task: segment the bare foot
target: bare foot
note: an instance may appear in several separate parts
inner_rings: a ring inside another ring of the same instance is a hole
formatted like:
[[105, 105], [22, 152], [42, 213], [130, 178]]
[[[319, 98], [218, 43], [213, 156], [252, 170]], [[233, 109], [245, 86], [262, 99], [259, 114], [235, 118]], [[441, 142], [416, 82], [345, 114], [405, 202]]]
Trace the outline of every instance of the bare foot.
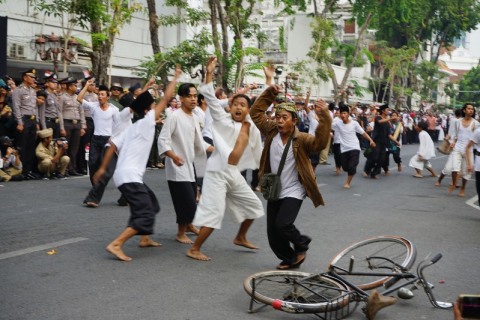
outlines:
[[385, 176], [390, 176], [390, 172], [388, 170], [386, 173], [385, 171]]
[[340, 175], [341, 170], [339, 169], [337, 169], [333, 172], [335, 172], [335, 175], [338, 175], [336, 176]]
[[372, 179], [378, 180], [379, 178], [376, 176], [370, 176], [371, 180]]
[[190, 232], [195, 234], [198, 235], [199, 233], [199, 229], [194, 226], [193, 224], [189, 224], [187, 227], [187, 228], [186, 232]]
[[365, 177], [369, 177], [369, 175], [365, 172], [364, 171], [362, 175]]
[[349, 184], [345, 184], [344, 187], [346, 189], [350, 189], [350, 185]]
[[161, 244], [157, 242], [152, 240], [153, 239], [147, 238], [149, 239], [141, 239], [139, 245], [139, 247], [143, 248], [150, 247], [158, 247], [162, 246]]
[[449, 185], [448, 192], [448, 193], [452, 193], [454, 191], [455, 187], [455, 185]]
[[442, 184], [438, 181], [436, 181], [435, 186], [439, 186]]
[[402, 165], [400, 164], [398, 164], [398, 172], [401, 172], [402, 170]]
[[183, 244], [193, 244], [193, 241], [185, 235], [181, 236], [177, 235], [176, 240], [177, 241]]
[[203, 261], [210, 261], [211, 259], [211, 258], [205, 255], [201, 252], [197, 250], [195, 250], [189, 249], [186, 254], [189, 257], [196, 260]]
[[126, 256], [120, 246], [116, 245], [115, 245], [111, 243], [106, 247], [106, 251], [112, 254], [113, 255], [118, 259], [122, 261], [130, 261], [133, 259], [130, 257]]
[[424, 176], [420, 175], [415, 174], [415, 175], [412, 176], [418, 178], [424, 178], [422, 177]]
[[250, 249], [256, 250], [259, 249], [259, 248], [248, 241], [247, 240], [243, 240], [243, 241], [235, 239], [233, 242], [235, 245], [244, 247]]
[[460, 197], [464, 197], [465, 195], [465, 190], [464, 189], [460, 189], [458, 196]]

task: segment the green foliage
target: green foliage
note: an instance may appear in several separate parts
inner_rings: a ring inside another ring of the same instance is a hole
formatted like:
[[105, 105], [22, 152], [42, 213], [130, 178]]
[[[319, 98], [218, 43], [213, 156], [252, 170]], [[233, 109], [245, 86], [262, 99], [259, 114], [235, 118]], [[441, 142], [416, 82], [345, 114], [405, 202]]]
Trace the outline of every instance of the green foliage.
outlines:
[[438, 86], [440, 80], [447, 77], [445, 74], [440, 72], [437, 64], [429, 61], [423, 61], [420, 63], [415, 65], [413, 69], [414, 74], [421, 80], [419, 82], [420, 86], [417, 90], [423, 100], [427, 100], [428, 101], [432, 99], [432, 93], [437, 90]]
[[[433, 39], [434, 45], [442, 44], [447, 47], [451, 44], [454, 39], [460, 37], [463, 32], [467, 32], [473, 30], [480, 23], [480, 3], [476, 0], [459, 0], [455, 1], [447, 0], [438, 0], [434, 1], [426, 0], [382, 0], [383, 4], [379, 6], [376, 11], [375, 22], [372, 26], [379, 30], [376, 35], [378, 40], [384, 40], [388, 42], [390, 46], [398, 48], [404, 46], [414, 47], [421, 43], [429, 42]], [[358, 2], [372, 2], [369, 0], [362, 0], [354, 2], [356, 7]], [[355, 11], [362, 17], [361, 12]]]
[[331, 56], [329, 53], [329, 49], [334, 46], [335, 42], [334, 37], [334, 26], [332, 21], [322, 18], [318, 17], [314, 19], [311, 25], [312, 29], [312, 33], [313, 43], [308, 52], [307, 56], [320, 65], [326, 62], [334, 62]]
[[187, 7], [183, 9], [185, 10], [185, 15], [179, 15], [175, 14], [167, 15], [163, 15], [159, 16], [158, 20], [160, 26], [170, 26], [177, 25], [183, 23], [192, 26], [198, 26], [200, 22], [209, 19], [210, 13], [206, 11]]
[[189, 74], [196, 69], [205, 64], [211, 54], [204, 49], [211, 44], [211, 35], [204, 29], [191, 40], [182, 41], [178, 46], [171, 48], [167, 51], [156, 54], [148, 59], [148, 60], [141, 63], [142, 71], [136, 73], [143, 78], [148, 78], [153, 75], [157, 76], [164, 79], [168, 76], [168, 72], [174, 69], [177, 64], [180, 65], [184, 73]]
[[284, 26], [281, 26], [279, 29], [279, 42], [280, 50], [282, 51], [286, 51], [285, 38], [285, 30]]
[[[465, 102], [473, 102], [476, 106], [480, 106], [480, 66], [476, 66], [478, 67], [473, 68], [467, 73], [464, 76], [460, 82], [458, 88], [459, 88], [458, 101]], [[462, 91], [475, 91], [473, 92], [460, 92]]]

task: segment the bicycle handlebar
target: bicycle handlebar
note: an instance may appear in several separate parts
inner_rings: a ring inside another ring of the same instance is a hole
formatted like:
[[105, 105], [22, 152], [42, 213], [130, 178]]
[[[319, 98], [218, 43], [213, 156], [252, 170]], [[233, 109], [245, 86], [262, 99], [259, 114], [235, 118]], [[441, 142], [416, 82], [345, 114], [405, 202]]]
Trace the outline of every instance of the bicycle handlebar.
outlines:
[[430, 285], [423, 274], [423, 270], [439, 261], [442, 257], [442, 253], [438, 253], [428, 262], [422, 261], [417, 267], [417, 274], [425, 292], [432, 305], [437, 308], [443, 309], [447, 309], [452, 308], [453, 304], [454, 303], [437, 301], [431, 289]]
[[431, 264], [433, 264], [437, 262], [442, 258], [442, 255], [443, 254], [439, 253], [436, 255], [430, 260]]

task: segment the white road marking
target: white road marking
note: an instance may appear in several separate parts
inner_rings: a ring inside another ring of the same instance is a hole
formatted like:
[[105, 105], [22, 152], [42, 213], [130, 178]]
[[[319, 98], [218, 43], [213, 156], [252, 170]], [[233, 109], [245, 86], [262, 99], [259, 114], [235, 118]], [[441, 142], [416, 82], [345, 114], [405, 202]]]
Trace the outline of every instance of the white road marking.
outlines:
[[480, 207], [474, 203], [477, 201], [478, 196], [475, 196], [470, 199], [466, 201], [466, 204], [478, 210], [480, 210]]
[[77, 237], [79, 238], [73, 238], [67, 239], [60, 241], [42, 245], [38, 246], [36, 246], [24, 249], [0, 254], [0, 260], [6, 259], [35, 252], [52, 249], [53, 248], [70, 244], [83, 241], [88, 240], [87, 238]]

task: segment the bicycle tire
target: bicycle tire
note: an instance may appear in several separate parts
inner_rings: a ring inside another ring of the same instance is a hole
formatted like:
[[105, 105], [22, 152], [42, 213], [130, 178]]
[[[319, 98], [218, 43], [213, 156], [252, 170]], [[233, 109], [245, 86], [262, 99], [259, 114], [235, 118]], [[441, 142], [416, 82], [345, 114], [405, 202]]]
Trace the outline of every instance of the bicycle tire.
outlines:
[[[267, 271], [251, 275], [244, 280], [244, 290], [255, 300], [267, 305], [271, 305], [278, 309], [274, 304], [281, 304], [286, 307], [279, 308], [283, 311], [293, 313], [317, 313], [334, 311], [347, 305], [350, 301], [350, 291], [348, 287], [340, 281], [321, 274], [315, 275], [309, 273], [293, 271]], [[301, 285], [296, 284], [294, 280], [303, 280]], [[253, 289], [253, 281], [255, 281], [255, 292]]]
[[[394, 272], [394, 269], [391, 268], [392, 264], [384, 260], [383, 261], [378, 259], [370, 263], [375, 264], [370, 266], [366, 259], [368, 257], [381, 257], [390, 259], [407, 270], [411, 268], [415, 261], [416, 257], [416, 249], [412, 242], [404, 238], [396, 236], [380, 236], [371, 238], [352, 244], [333, 257], [328, 265], [328, 270], [333, 266], [339, 267], [345, 270], [349, 270], [350, 262], [352, 256], [354, 257], [353, 272], [363, 272], [382, 271]], [[359, 276], [341, 274], [342, 278], [363, 290], [370, 290], [378, 287], [393, 278], [391, 277], [373, 276], [357, 275]]]

